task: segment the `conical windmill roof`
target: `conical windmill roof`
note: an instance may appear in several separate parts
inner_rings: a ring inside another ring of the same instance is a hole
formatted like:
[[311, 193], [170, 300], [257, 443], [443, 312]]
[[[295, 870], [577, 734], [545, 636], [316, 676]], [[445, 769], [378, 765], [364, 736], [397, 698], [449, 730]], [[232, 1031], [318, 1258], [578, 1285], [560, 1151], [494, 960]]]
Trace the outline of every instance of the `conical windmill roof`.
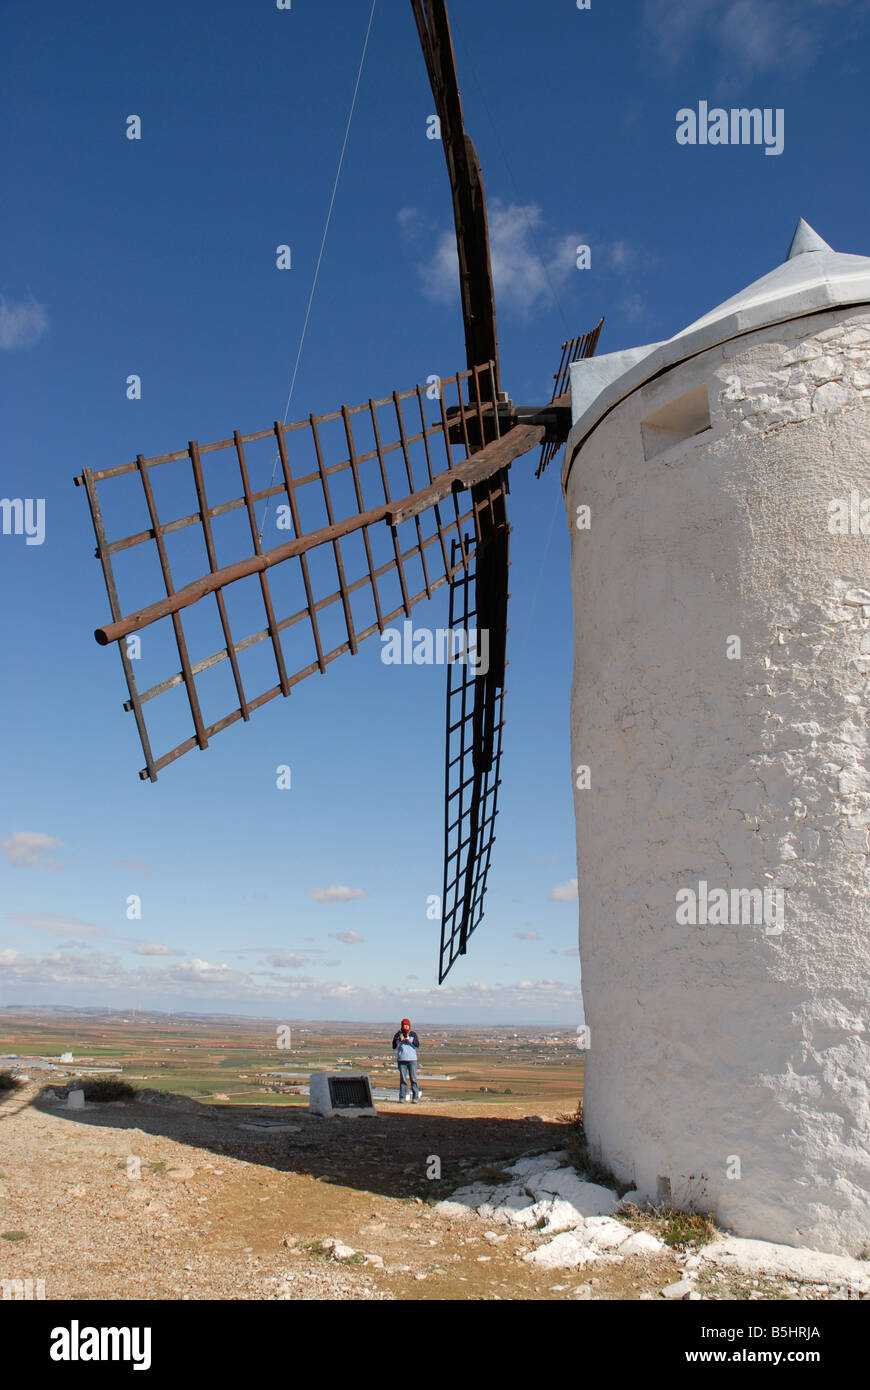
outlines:
[[573, 427], [568, 442], [562, 478], [564, 487], [575, 453], [588, 434], [617, 403], [657, 374], [705, 350], [749, 332], [833, 307], [870, 302], [870, 257], [836, 253], [804, 220], [800, 218], [785, 262], [683, 329], [671, 339], [580, 361], [571, 366], [571, 388]]

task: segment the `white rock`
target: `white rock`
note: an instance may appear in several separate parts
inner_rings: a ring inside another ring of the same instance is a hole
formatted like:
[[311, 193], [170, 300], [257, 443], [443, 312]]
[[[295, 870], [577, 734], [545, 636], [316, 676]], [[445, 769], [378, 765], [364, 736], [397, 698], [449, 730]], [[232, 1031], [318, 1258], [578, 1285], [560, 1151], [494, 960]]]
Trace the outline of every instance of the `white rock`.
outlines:
[[659, 1254], [666, 1250], [666, 1244], [648, 1232], [640, 1231], [630, 1236], [623, 1244], [618, 1247], [619, 1253], [626, 1256], [637, 1254]]
[[828, 382], [818, 388], [813, 395], [812, 406], [813, 413], [823, 413], [841, 409], [854, 398], [854, 393], [848, 389], [834, 382]]
[[511, 1165], [506, 1167], [504, 1171], [511, 1174], [525, 1177], [532, 1173], [541, 1173], [557, 1169], [568, 1160], [568, 1153], [564, 1150], [557, 1150], [549, 1153], [520, 1159]]
[[561, 1169], [548, 1174], [534, 1175], [526, 1182], [526, 1191], [536, 1198], [544, 1198], [549, 1194], [563, 1197], [573, 1205], [584, 1218], [611, 1214], [618, 1205], [616, 1195], [612, 1190], [580, 1178], [573, 1169]]
[[537, 1220], [543, 1215], [546, 1224], [541, 1228], [545, 1233], [554, 1234], [584, 1226], [584, 1217], [574, 1204], [563, 1199], [556, 1198], [549, 1201], [538, 1202], [531, 1210], [540, 1213], [532, 1224], [537, 1224]]
[[843, 374], [844, 365], [842, 360], [832, 356], [824, 355], [810, 362], [808, 369], [808, 375], [818, 382], [828, 381]]
[[435, 1204], [434, 1210], [441, 1215], [451, 1219], [463, 1219], [470, 1218], [472, 1210], [467, 1204], [458, 1202], [451, 1200], [444, 1200]]
[[789, 366], [801, 362], [805, 362], [816, 358], [821, 355], [821, 349], [815, 344], [810, 341], [806, 341], [797, 345], [787, 356], [783, 358], [783, 366]]
[[356, 1255], [355, 1249], [339, 1241], [335, 1241], [331, 1248], [331, 1252], [334, 1259], [339, 1260], [346, 1260], [351, 1258]]
[[479, 1184], [474, 1184], [456, 1190], [450, 1199], [453, 1204], [458, 1203], [469, 1208], [475, 1209], [487, 1203], [496, 1203], [498, 1192], [506, 1196], [504, 1187]]
[[597, 1258], [598, 1252], [588, 1246], [581, 1237], [573, 1232], [566, 1232], [555, 1237], [553, 1241], [523, 1256], [524, 1261], [543, 1269], [566, 1268], [576, 1268], [590, 1263]]
[[860, 1292], [870, 1292], [870, 1262], [808, 1249], [737, 1237], [727, 1237], [704, 1246], [698, 1254], [702, 1263], [711, 1263], [723, 1268], [736, 1268], [753, 1274], [781, 1276], [809, 1283], [825, 1283], [839, 1287], [846, 1286]]
[[547, 1213], [545, 1209], [550, 1203], [531, 1203], [526, 1193], [512, 1193], [508, 1200], [498, 1205], [486, 1203], [477, 1208], [478, 1213], [483, 1219], [496, 1225], [509, 1225], [528, 1228], [535, 1226]]
[[611, 1250], [619, 1247], [622, 1254], [621, 1247], [626, 1243], [631, 1234], [630, 1230], [624, 1224], [609, 1217], [597, 1217], [586, 1220], [582, 1228], [582, 1233], [589, 1243], [599, 1250]]
[[693, 1283], [685, 1278], [663, 1288], [660, 1292], [660, 1296], [669, 1300], [682, 1300], [695, 1291]]

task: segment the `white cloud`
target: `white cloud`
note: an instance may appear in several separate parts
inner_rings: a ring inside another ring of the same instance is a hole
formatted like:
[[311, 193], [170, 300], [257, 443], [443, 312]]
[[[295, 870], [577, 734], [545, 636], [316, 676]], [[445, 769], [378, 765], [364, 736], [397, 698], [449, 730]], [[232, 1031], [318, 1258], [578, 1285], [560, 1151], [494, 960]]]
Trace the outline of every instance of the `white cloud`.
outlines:
[[[554, 292], [576, 271], [576, 247], [583, 242], [582, 236], [548, 233], [542, 209], [536, 204], [504, 204], [499, 198], [492, 198], [488, 210], [492, 268], [497, 304], [527, 318], [542, 300], [550, 301]], [[452, 303], [459, 298], [458, 258], [454, 230], [440, 233], [433, 253], [419, 267], [424, 293], [435, 302]], [[417, 225], [412, 223], [414, 239], [419, 235]]]
[[268, 963], [276, 967], [283, 968], [297, 969], [302, 967], [309, 963], [308, 957], [291, 953], [281, 953], [279, 954], [271, 954], [266, 957]]
[[32, 299], [28, 302], [8, 300], [0, 295], [0, 349], [7, 351], [24, 350], [32, 348], [48, 332], [49, 322], [45, 307]]
[[612, 270], [624, 270], [630, 268], [637, 260], [637, 251], [626, 241], [618, 240], [606, 247], [604, 252], [606, 261]]
[[364, 890], [358, 888], [354, 889], [344, 885], [333, 885], [323, 889], [312, 889], [309, 896], [314, 900], [321, 903], [342, 903], [367, 896]]
[[64, 842], [39, 832], [16, 831], [10, 838], [0, 842], [0, 847], [10, 863], [20, 867], [62, 868], [50, 857], [54, 849], [62, 846]]
[[347, 945], [355, 945], [363, 942], [364, 938], [358, 933], [352, 930], [342, 932], [329, 934], [331, 938], [338, 940]]
[[12, 949], [8, 948], [0, 951], [0, 966], [10, 967], [27, 964], [28, 959], [24, 954]]
[[417, 208], [408, 206], [399, 209], [396, 216], [403, 235], [410, 240], [414, 240], [427, 224]]
[[133, 948], [134, 954], [145, 956], [177, 956], [185, 954], [159, 943], [138, 943]]
[[[721, 51], [725, 75], [733, 80], [746, 81], [762, 73], [781, 68], [792, 73], [808, 65], [818, 51], [824, 31], [812, 22], [814, 13], [841, 4], [851, 4], [851, 0], [802, 0], [800, 7], [792, 0], [646, 0], [644, 15], [646, 24], [655, 36], [656, 46], [661, 57], [672, 67], [684, 60], [695, 42], [702, 38], [717, 44]], [[853, 8], [866, 13], [866, 0]]]
[[39, 989], [51, 999], [75, 1002], [71, 994], [95, 1003], [117, 1007], [165, 1007], [165, 999], [188, 999], [193, 1007], [208, 1008], [219, 1003], [236, 1009], [255, 1004], [287, 1006], [288, 1000], [299, 1001], [300, 1016], [336, 1018], [335, 1007], [340, 1003], [346, 1018], [418, 1016], [487, 1018], [500, 1023], [524, 1015], [537, 1020], [574, 1019], [582, 1016], [578, 981], [524, 979], [512, 984], [473, 981], [467, 984], [417, 987], [381, 984], [374, 986], [280, 974], [251, 973], [198, 959], [158, 967], [144, 964], [132, 970], [125, 967], [117, 954], [107, 951], [65, 951], [57, 947], [38, 959], [13, 949], [0, 950], [0, 963], [6, 983], [26, 998]]
[[45, 931], [66, 937], [79, 938], [87, 938], [105, 934], [105, 928], [82, 920], [70, 915], [19, 911], [6, 913], [6, 920], [28, 929]]
[[236, 970], [225, 964], [215, 965], [194, 956], [189, 962], [171, 968], [166, 974], [174, 982], [184, 984], [218, 986], [235, 985], [240, 986], [249, 978], [245, 972]]
[[576, 877], [565, 882], [556, 885], [551, 891], [548, 898], [552, 901], [563, 902], [573, 901], [578, 898], [578, 881]]

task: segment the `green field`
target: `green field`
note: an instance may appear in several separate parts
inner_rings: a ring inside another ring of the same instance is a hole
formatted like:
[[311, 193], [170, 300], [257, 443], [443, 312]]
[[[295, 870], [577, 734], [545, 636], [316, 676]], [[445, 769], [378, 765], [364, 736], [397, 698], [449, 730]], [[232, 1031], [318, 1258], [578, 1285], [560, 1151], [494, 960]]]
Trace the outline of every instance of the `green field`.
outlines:
[[[103, 1063], [121, 1064], [123, 1077], [138, 1089], [148, 1087], [205, 1100], [219, 1093], [229, 1097], [228, 1104], [307, 1105], [307, 1096], [287, 1092], [270, 1072], [298, 1072], [297, 1084], [313, 1070], [366, 1071], [376, 1089], [396, 1089], [398, 1076], [390, 1044], [395, 1025], [333, 1024], [307, 1021], [291, 1022], [291, 1049], [277, 1047], [277, 1025], [264, 1020], [222, 1018], [182, 1019], [143, 1014], [129, 1020], [115, 1015], [24, 1014], [17, 1011], [0, 1015], [0, 1053], [54, 1059], [71, 1051], [75, 1063], [63, 1069], [71, 1074]], [[573, 1110], [582, 1092], [583, 1062], [573, 1029], [437, 1027], [427, 1031], [421, 1024], [420, 1083], [428, 1099], [491, 1105], [558, 1106]], [[55, 1073], [46, 1073], [46, 1083], [68, 1079]]]

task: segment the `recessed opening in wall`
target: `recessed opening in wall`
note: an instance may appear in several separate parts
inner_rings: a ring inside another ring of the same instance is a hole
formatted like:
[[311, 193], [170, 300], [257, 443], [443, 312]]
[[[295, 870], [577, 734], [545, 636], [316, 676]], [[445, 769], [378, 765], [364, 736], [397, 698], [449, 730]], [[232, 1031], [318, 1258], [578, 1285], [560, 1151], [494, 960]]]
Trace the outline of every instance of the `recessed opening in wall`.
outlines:
[[645, 459], [650, 460], [677, 444], [711, 428], [709, 401], [706, 387], [702, 386], [669, 403], [642, 422], [641, 427]]

